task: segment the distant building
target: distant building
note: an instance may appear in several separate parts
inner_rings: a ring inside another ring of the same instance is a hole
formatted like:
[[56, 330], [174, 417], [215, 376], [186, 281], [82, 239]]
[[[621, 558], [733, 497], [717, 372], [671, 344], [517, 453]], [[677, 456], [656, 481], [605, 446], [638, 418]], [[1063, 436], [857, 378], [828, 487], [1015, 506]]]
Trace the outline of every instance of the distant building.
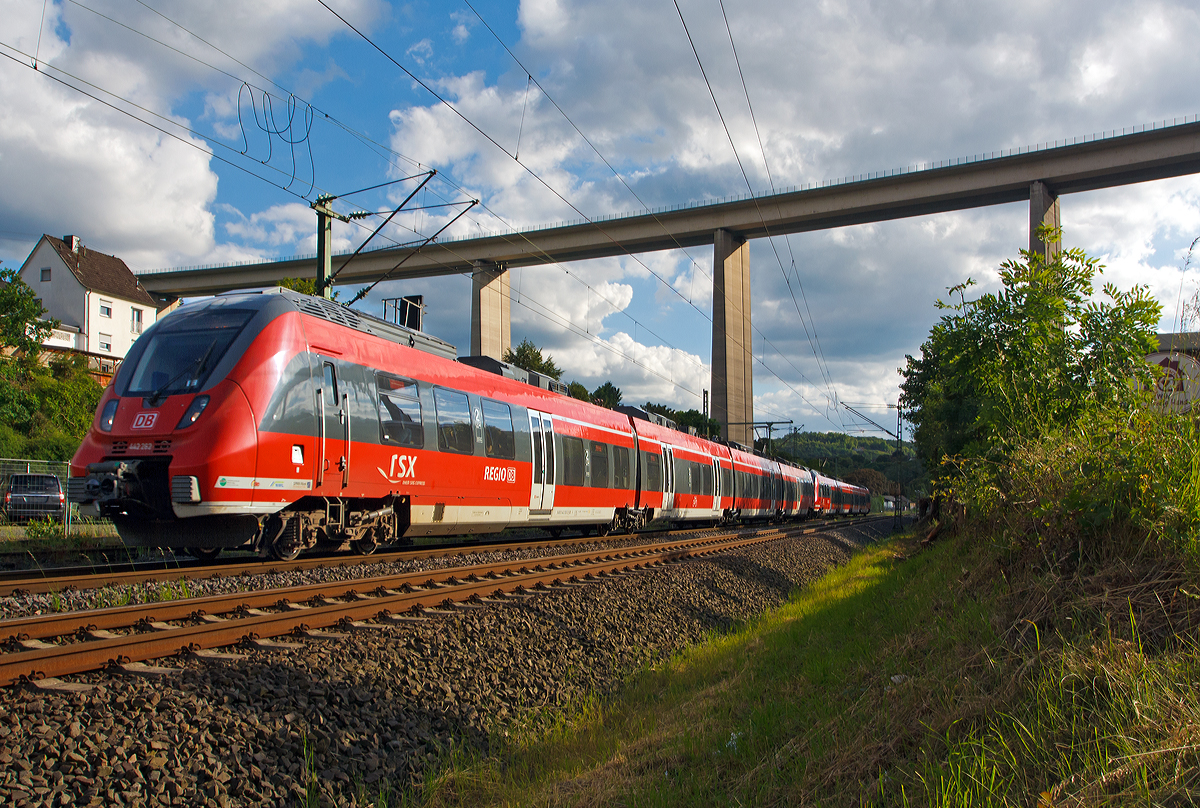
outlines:
[[47, 348], [83, 352], [98, 361], [99, 370], [111, 373], [116, 363], [124, 357], [141, 333], [178, 302], [159, 300], [148, 293], [121, 259], [86, 248], [78, 236], [67, 235], [60, 239], [44, 234], [21, 268], [20, 277], [35, 293], [50, 318], [60, 321], [60, 326], [44, 341]]

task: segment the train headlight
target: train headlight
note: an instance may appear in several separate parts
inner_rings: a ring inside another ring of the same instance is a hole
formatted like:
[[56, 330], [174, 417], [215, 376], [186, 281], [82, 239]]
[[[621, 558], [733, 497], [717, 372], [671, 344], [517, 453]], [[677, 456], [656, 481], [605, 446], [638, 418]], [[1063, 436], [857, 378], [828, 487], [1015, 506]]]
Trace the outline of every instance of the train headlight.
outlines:
[[202, 395], [195, 398], [177, 425], [176, 430], [183, 429], [190, 426], [196, 421], [207, 406], [211, 397], [207, 395]]
[[111, 432], [115, 416], [119, 403], [119, 398], [113, 398], [106, 403], [101, 413], [98, 424], [100, 430], [106, 432]]

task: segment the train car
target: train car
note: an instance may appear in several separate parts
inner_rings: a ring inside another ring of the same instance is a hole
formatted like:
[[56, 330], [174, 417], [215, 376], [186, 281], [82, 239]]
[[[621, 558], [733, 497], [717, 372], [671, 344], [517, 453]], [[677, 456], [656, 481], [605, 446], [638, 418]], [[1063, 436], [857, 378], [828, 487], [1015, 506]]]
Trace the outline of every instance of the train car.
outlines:
[[812, 513], [814, 501], [814, 488], [812, 472], [805, 468], [786, 463], [780, 462], [779, 467], [784, 494], [784, 498], [781, 507], [781, 517], [792, 520], [808, 518]]
[[733, 511], [736, 518], [744, 520], [768, 520], [777, 518], [779, 514], [780, 490], [780, 474], [777, 462], [751, 453], [743, 448], [730, 446], [730, 454], [732, 463], [734, 496]]
[[828, 477], [818, 472], [814, 472], [815, 495], [814, 510], [815, 515], [831, 515], [835, 513], [834, 498], [837, 483], [836, 479]]
[[847, 483], [847, 495], [851, 502], [850, 513], [854, 515], [865, 515], [870, 513], [870, 492], [867, 488]]
[[378, 546], [417, 537], [496, 532], [513, 526], [590, 530], [634, 529], [654, 520], [676, 521], [774, 518], [794, 508], [779, 463], [537, 387], [513, 371], [489, 372], [455, 360], [455, 349], [444, 342], [315, 297], [277, 289], [266, 293], [225, 295], [183, 306], [154, 325], [136, 342], [101, 399], [92, 428], [71, 463], [68, 496], [87, 515], [111, 517], [125, 544], [189, 550], [199, 556], [212, 556], [225, 548], [245, 547], [284, 559], [314, 547], [372, 552]]
[[732, 493], [729, 489], [730, 471], [732, 467], [728, 448], [696, 436], [629, 415], [630, 421], [636, 431], [643, 472], [641, 477], [639, 505], [650, 509], [645, 516], [651, 521], [704, 521], [717, 522], [727, 518], [733, 506]]
[[849, 515], [864, 514], [869, 512], [870, 495], [868, 489], [842, 481], [833, 481], [831, 488], [831, 512], [835, 515]]

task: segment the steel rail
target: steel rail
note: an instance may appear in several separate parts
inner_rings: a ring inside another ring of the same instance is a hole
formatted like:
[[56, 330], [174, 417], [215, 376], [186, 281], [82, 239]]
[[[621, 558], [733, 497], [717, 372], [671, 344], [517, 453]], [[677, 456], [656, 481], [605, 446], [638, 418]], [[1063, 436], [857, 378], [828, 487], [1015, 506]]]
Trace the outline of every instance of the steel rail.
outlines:
[[[487, 552], [531, 549], [626, 540], [637, 533], [604, 537], [582, 537], [525, 541], [508, 541], [400, 550], [366, 556], [348, 555], [306, 557], [290, 562], [275, 560], [255, 560], [250, 562], [160, 567], [152, 569], [104, 569], [86, 572], [73, 571], [63, 575], [46, 575], [17, 577], [20, 573], [0, 572], [0, 596], [49, 593], [71, 589], [89, 589], [192, 578], [230, 577], [243, 574], [266, 574], [287, 571], [332, 568], [342, 569], [365, 565], [423, 560], [430, 558], [452, 558]], [[681, 531], [650, 531], [649, 536], [672, 535], [710, 532], [712, 528], [687, 527]], [[826, 525], [831, 521], [823, 521], [815, 524]]]
[[[696, 537], [669, 542], [618, 548], [604, 548], [572, 554], [427, 570], [413, 571], [346, 581], [330, 581], [304, 585], [92, 610], [82, 610], [32, 616], [0, 621], [0, 644], [62, 636], [85, 631], [132, 627], [136, 624], [184, 619], [200, 615], [216, 615], [242, 610], [303, 603], [318, 598], [335, 598], [410, 586], [442, 585], [451, 581], [469, 577], [510, 575], [528, 569], [558, 569], [575, 564], [596, 560], [635, 559], [650, 552], [682, 550], [728, 539], [727, 535], [714, 537]], [[754, 535], [774, 538], [782, 530], [760, 531]]]
[[[158, 631], [97, 639], [62, 645], [46, 645], [27, 651], [0, 655], [0, 686], [47, 677], [56, 677], [125, 664], [336, 626], [347, 622], [385, 618], [395, 614], [511, 593], [516, 591], [588, 579], [609, 573], [636, 570], [817, 531], [817, 527], [760, 531], [757, 535], [705, 542], [701, 546], [679, 547], [677, 541], [659, 547], [623, 548], [602, 559], [567, 561], [597, 555], [585, 553], [559, 557], [552, 568], [514, 573], [508, 577], [435, 584], [434, 588], [402, 593], [387, 588], [372, 596], [358, 594], [359, 600], [291, 609], [270, 615], [255, 610], [237, 619], [214, 618], [211, 622], [181, 627], [159, 624]], [[476, 576], [482, 567], [459, 568], [459, 574], [469, 571]], [[514, 562], [498, 566], [510, 567], [523, 562]]]
[[582, 543], [593, 543], [622, 538], [616, 536], [607, 538], [587, 537], [526, 541], [508, 541], [399, 550], [365, 556], [358, 555], [308, 556], [290, 562], [272, 559], [210, 564], [162, 564], [153, 561], [154, 569], [135, 568], [125, 562], [106, 569], [82, 571], [77, 567], [64, 570], [67, 574], [29, 576], [27, 572], [0, 572], [0, 596], [27, 593], [46, 593], [70, 588], [83, 589], [177, 579], [183, 577], [195, 578], [226, 577], [243, 574], [257, 574], [320, 568], [346, 568], [373, 564], [409, 561], [437, 557], [453, 557], [507, 549], [536, 549], [553, 546], [569, 546]]

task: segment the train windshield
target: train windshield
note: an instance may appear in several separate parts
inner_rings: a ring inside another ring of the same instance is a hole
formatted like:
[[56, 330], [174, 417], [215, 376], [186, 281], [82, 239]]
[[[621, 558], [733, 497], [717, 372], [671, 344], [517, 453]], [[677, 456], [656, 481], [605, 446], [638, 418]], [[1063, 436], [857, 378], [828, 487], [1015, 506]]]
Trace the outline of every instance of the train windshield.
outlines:
[[200, 390], [228, 348], [255, 312], [243, 309], [202, 310], [193, 313], [181, 312], [158, 325], [137, 360], [124, 395], [157, 398]]

